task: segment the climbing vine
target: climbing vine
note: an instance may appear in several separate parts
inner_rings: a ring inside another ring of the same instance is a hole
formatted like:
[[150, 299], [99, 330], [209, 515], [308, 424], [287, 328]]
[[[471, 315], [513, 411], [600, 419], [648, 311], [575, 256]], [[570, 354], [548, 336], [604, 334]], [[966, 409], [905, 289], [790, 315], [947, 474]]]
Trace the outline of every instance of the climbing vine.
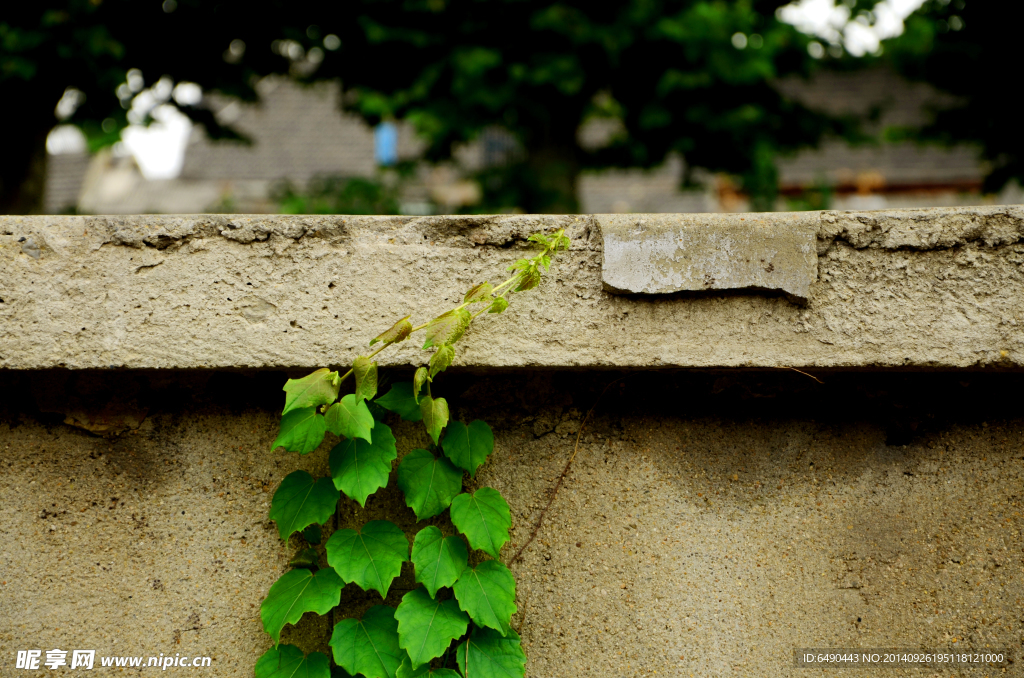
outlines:
[[[484, 281], [466, 292], [462, 304], [415, 328], [407, 315], [368, 343], [377, 349], [356, 359], [344, 375], [324, 367], [303, 378], [288, 380], [280, 431], [271, 448], [306, 454], [318, 448], [329, 430], [341, 440], [329, 454], [330, 477], [316, 478], [301, 469], [285, 477], [273, 497], [269, 514], [284, 541], [299, 532], [308, 545], [293, 557], [291, 567], [271, 587], [259, 610], [263, 625], [275, 644], [255, 664], [255, 678], [331, 678], [332, 662], [349, 674], [375, 678], [492, 678], [525, 675], [525, 654], [510, 622], [517, 609], [515, 576], [499, 559], [502, 546], [510, 539], [511, 511], [498, 490], [484, 486], [471, 493], [463, 491], [464, 473], [473, 478], [495, 447], [491, 427], [483, 421], [450, 421], [448, 403], [432, 392], [432, 383], [455, 358], [455, 345], [478, 315], [503, 313], [512, 295], [537, 287], [554, 254], [570, 246], [563, 230], [552, 235], [536, 234], [528, 238], [540, 249], [533, 257], [520, 259], [510, 266], [511, 277], [496, 286]], [[336, 530], [324, 544], [327, 566], [322, 566], [317, 548], [322, 539], [321, 527], [334, 516], [341, 494], [364, 507], [368, 497], [387, 485], [398, 453], [395, 436], [382, 419], [388, 410], [406, 421], [422, 422], [431, 441], [427, 449], [414, 449], [405, 454], [397, 468], [397, 483], [418, 522], [448, 512], [457, 534], [446, 535], [434, 524], [421, 528], [410, 543], [404, 531], [388, 520], [373, 520], [355, 529]], [[324, 616], [339, 608], [342, 587], [351, 583], [384, 599], [405, 563], [411, 561], [418, 587], [404, 595], [397, 607], [374, 605], [359, 618], [349, 617], [335, 623], [329, 644], [333, 657], [280, 644], [281, 630], [310, 611]], [[395, 383], [386, 394], [378, 396], [378, 353], [422, 330], [425, 350], [434, 349], [426, 367], [417, 368], [412, 382]], [[481, 551], [490, 557], [470, 567], [470, 550]], [[340, 397], [341, 385], [354, 376], [354, 391]]]

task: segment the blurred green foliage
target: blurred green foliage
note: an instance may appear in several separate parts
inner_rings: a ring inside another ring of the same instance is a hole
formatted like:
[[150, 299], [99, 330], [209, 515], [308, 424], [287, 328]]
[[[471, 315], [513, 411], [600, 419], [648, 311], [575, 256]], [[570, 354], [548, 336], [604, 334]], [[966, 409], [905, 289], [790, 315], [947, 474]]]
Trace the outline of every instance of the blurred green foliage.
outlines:
[[379, 178], [347, 177], [316, 177], [310, 181], [306, 190], [300, 191], [289, 182], [284, 182], [275, 187], [271, 196], [279, 205], [281, 214], [340, 214], [363, 215], [391, 215], [400, 213], [397, 187]]

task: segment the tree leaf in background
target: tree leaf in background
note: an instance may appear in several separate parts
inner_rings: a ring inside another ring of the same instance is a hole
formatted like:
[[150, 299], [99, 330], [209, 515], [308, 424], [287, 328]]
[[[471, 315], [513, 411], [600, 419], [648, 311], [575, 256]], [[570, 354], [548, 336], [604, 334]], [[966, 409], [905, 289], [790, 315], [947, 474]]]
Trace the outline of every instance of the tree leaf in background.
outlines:
[[281, 539], [287, 539], [292, 533], [302, 530], [312, 524], [321, 524], [326, 522], [333, 514], [340, 495], [330, 478], [315, 479], [306, 471], [298, 470], [285, 477], [272, 498], [269, 519], [276, 521]]
[[381, 520], [368, 522], [359, 530], [348, 529], [336, 531], [326, 543], [327, 560], [345, 583], [355, 583], [365, 591], [376, 590], [384, 599], [393, 580], [400, 574], [402, 563], [409, 559], [409, 542], [402, 530], [393, 523]]
[[254, 670], [255, 678], [331, 678], [330, 659], [327, 655], [317, 652], [305, 655], [302, 650], [295, 646], [287, 644], [269, 648], [257, 662]]
[[283, 574], [271, 587], [260, 608], [260, 615], [265, 629], [274, 641], [275, 645], [279, 643], [280, 632], [285, 625], [297, 623], [304, 613], [311, 611], [323, 615], [339, 604], [343, 582], [334, 569], [328, 567], [318, 570], [315, 574], [306, 569], [293, 569]]
[[374, 421], [363, 398], [352, 393], [344, 396], [341, 400], [330, 407], [325, 417], [326, 423], [326, 428], [337, 436], [351, 439], [361, 438], [367, 441], [371, 441], [371, 431], [374, 426]]
[[326, 368], [321, 368], [303, 378], [287, 380], [283, 388], [286, 393], [286, 402], [282, 415], [296, 409], [317, 406], [334, 402], [338, 395], [340, 384], [340, 378], [337, 372], [331, 371]]
[[384, 408], [400, 415], [401, 419], [414, 422], [420, 421], [422, 417], [417, 400], [413, 394], [413, 384], [409, 382], [401, 382], [393, 385], [387, 394], [378, 398], [374, 401]]
[[472, 548], [482, 550], [497, 559], [501, 548], [509, 539], [509, 530], [511, 526], [511, 516], [509, 506], [497, 490], [484, 486], [472, 494], [464, 493], [457, 496], [452, 503], [450, 513], [452, 522], [467, 538]]
[[439, 459], [425, 449], [415, 449], [408, 453], [402, 460], [398, 468], [397, 481], [405, 496], [406, 503], [415, 513], [418, 520], [423, 520], [440, 514], [450, 505], [453, 498], [462, 491], [462, 472], [443, 457]]
[[395, 608], [378, 605], [368, 609], [360, 620], [350, 618], [340, 621], [335, 625], [329, 644], [332, 649], [335, 662], [351, 674], [360, 674], [369, 678], [395, 678], [397, 669], [406, 655], [398, 644], [398, 624], [395, 618]]
[[493, 432], [487, 424], [480, 420], [476, 420], [467, 426], [460, 422], [453, 422], [448, 426], [441, 444], [445, 455], [458, 467], [468, 472], [474, 478], [476, 470], [483, 464], [494, 449], [494, 439]]
[[465, 543], [457, 536], [444, 537], [440, 529], [435, 526], [429, 526], [419, 531], [414, 540], [412, 550], [412, 561], [415, 571], [416, 581], [423, 584], [432, 598], [436, 596], [437, 592], [440, 588], [453, 585], [468, 564], [468, 553]]
[[366, 400], [371, 400], [376, 396], [378, 383], [377, 363], [364, 356], [358, 356], [353, 364], [353, 368], [356, 384], [355, 394], [357, 398], [362, 398]]
[[324, 416], [319, 414], [314, 406], [290, 411], [282, 416], [279, 434], [272, 444], [272, 451], [282, 446], [289, 451], [304, 454], [311, 452], [319, 446], [327, 430]]
[[419, 667], [444, 653], [453, 640], [465, 634], [468, 627], [469, 618], [459, 607], [454, 599], [440, 601], [433, 599], [423, 587], [419, 587], [405, 594], [394, 614], [398, 622], [399, 645], [407, 652], [413, 667]]
[[460, 606], [478, 626], [493, 628], [504, 636], [509, 634], [511, 617], [518, 610], [515, 604], [516, 586], [514, 575], [504, 564], [495, 560], [480, 562], [475, 568], [465, 568], [454, 586], [454, 592]]
[[367, 497], [386, 485], [391, 471], [392, 462], [397, 458], [396, 440], [390, 428], [381, 422], [376, 422], [372, 430], [372, 438], [370, 442], [360, 439], [343, 440], [331, 450], [329, 462], [334, 485], [349, 497], [365, 507]]

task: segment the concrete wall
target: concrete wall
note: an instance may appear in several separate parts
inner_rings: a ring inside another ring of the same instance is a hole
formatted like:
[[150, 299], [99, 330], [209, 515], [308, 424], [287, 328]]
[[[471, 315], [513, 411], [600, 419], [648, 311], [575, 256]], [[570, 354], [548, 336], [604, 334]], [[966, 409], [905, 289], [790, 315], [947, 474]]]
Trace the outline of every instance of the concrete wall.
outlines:
[[[514, 620], [525, 641], [530, 676], [729, 676], [816, 675], [789, 667], [796, 647], [1020, 648], [1023, 630], [1019, 601], [1023, 598], [1021, 476], [1024, 465], [1019, 374], [905, 375], [821, 374], [823, 385], [796, 373], [547, 373], [488, 376], [455, 373], [438, 381], [462, 417], [482, 417], [496, 426], [496, 453], [475, 484], [495, 486], [509, 499], [514, 518], [513, 544], [523, 543], [573, 449], [580, 420], [607, 384], [623, 375], [598, 404], [566, 482], [525, 560], [515, 565], [521, 613]], [[216, 676], [247, 676], [269, 640], [259, 626], [258, 605], [297, 547], [282, 545], [265, 514], [280, 478], [298, 467], [325, 474], [329, 442], [313, 455], [271, 454], [281, 374], [187, 373], [165, 376], [128, 372], [114, 380], [86, 374], [7, 373], [2, 382], [6, 408], [0, 429], [4, 468], [0, 478], [0, 650], [0, 675], [11, 676], [15, 649], [92, 648], [100, 653], [213, 655]], [[63, 424], [20, 395], [39, 390], [104, 397], [123, 379], [150, 413], [139, 429], [108, 440]], [[389, 488], [369, 500], [365, 511], [344, 500], [341, 527], [385, 516], [412, 532], [414, 521], [391, 480]], [[309, 650], [323, 648], [330, 631], [326, 621], [309, 614], [283, 637]], [[393, 422], [402, 453], [427, 441], [418, 425]], [[358, 614], [375, 599], [350, 585], [342, 595]], [[387, 600], [392, 605], [413, 585], [407, 570]]]
[[[270, 641], [259, 625], [258, 604], [298, 546], [281, 543], [266, 510], [279, 481], [297, 467], [325, 474], [330, 440], [310, 456], [273, 453], [284, 379], [321, 364], [339, 364], [405, 301], [453, 299], [463, 283], [493, 272], [537, 226], [565, 223], [579, 243], [543, 287], [466, 336], [467, 348], [436, 384], [461, 419], [484, 418], [496, 429], [496, 453], [472, 484], [496, 486], [511, 502], [515, 529], [505, 560], [525, 541], [567, 461], [586, 412], [597, 404], [565, 483], [524, 561], [511, 565], [519, 581], [517, 617], [533, 676], [777, 676], [818, 674], [792, 668], [792, 650], [799, 647], [1006, 648], [1018, 654], [1024, 644], [1022, 503], [1021, 234], [1020, 207], [978, 213], [817, 214], [818, 271], [805, 303], [746, 289], [662, 296], [615, 296], [602, 291], [600, 217], [261, 222], [241, 219], [215, 233], [216, 219], [3, 219], [0, 231], [0, 540], [0, 676], [30, 675], [13, 669], [17, 649], [95, 649], [99, 655], [212, 655], [217, 676], [247, 676]], [[339, 528], [385, 516], [412, 532], [415, 523], [393, 482], [362, 509], [344, 500]], [[309, 650], [324, 649], [330, 624], [309, 614], [282, 638]], [[393, 421], [401, 454], [427, 441], [419, 425]], [[407, 378], [420, 353], [405, 350], [392, 357], [388, 379]], [[357, 615], [375, 600], [350, 585], [342, 595]], [[406, 570], [388, 600], [393, 605], [413, 583]], [[258, 296], [274, 307], [258, 320], [251, 317]], [[383, 292], [381, 271], [405, 298]], [[454, 270], [456, 282], [443, 279], [440, 264]]]

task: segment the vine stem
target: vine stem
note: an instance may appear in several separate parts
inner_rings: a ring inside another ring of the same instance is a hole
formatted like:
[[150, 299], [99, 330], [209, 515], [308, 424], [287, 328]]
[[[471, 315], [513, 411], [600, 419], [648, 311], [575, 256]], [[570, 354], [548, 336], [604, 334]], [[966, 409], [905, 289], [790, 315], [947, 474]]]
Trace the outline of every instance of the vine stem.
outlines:
[[[482, 309], [471, 316], [471, 321], [489, 309], [494, 299], [506, 297], [508, 290], [496, 295], [498, 291], [511, 285], [522, 278], [524, 272], [520, 271], [501, 283], [491, 291], [490, 303]], [[555, 233], [551, 244], [545, 246], [543, 250], [532, 258], [538, 261], [549, 253], [553, 251], [555, 246], [564, 234], [564, 228]], [[391, 342], [383, 344], [367, 356], [368, 359], [373, 357], [388, 347], [401, 342]], [[454, 308], [449, 312], [456, 312], [475, 303], [480, 303], [485, 300], [466, 302]], [[429, 326], [432, 321], [427, 322], [412, 328], [408, 336]], [[339, 380], [339, 385], [354, 373], [354, 368], [350, 368]]]
[[557, 481], [552, 491], [547, 504], [541, 512], [527, 540], [508, 563], [511, 565], [521, 558], [526, 549], [536, 538], [542, 525], [545, 516], [553, 504], [562, 485], [570, 470], [572, 464], [578, 452], [583, 431], [593, 412], [610, 387], [627, 377], [623, 376], [609, 383], [603, 390], [585, 416], [578, 432], [573, 452]]

